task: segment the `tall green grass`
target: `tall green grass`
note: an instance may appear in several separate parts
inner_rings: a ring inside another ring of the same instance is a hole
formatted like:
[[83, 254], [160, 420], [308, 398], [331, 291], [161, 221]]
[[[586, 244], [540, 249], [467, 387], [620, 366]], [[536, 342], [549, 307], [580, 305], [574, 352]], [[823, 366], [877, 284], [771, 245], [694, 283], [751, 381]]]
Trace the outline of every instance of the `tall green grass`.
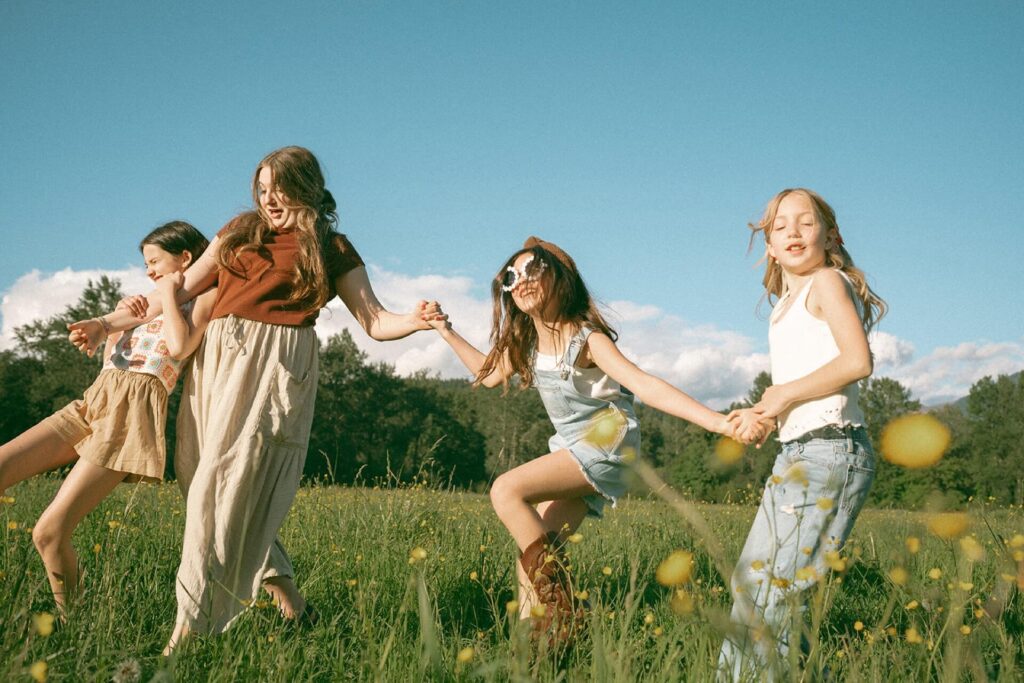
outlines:
[[[586, 633], [564, 657], [537, 656], [526, 629], [517, 625], [507, 606], [514, 596], [514, 547], [482, 495], [424, 489], [303, 487], [281, 534], [296, 566], [299, 586], [322, 615], [315, 627], [294, 628], [280, 619], [270, 602], [259, 600], [226, 635], [194, 638], [170, 660], [158, 656], [175, 619], [174, 581], [183, 530], [184, 504], [174, 484], [123, 486], [83, 523], [75, 538], [84, 570], [84, 587], [65, 624], [46, 636], [39, 633], [33, 616], [54, 611], [42, 565], [32, 546], [30, 528], [59, 485], [55, 478], [41, 478], [14, 487], [0, 506], [0, 678], [27, 681], [32, 664], [45, 661], [49, 680], [110, 681], [123, 661], [138, 661], [144, 680], [385, 680], [546, 680], [671, 681], [712, 679], [730, 601], [721, 558], [710, 557], [673, 507], [655, 500], [628, 500], [598, 523], [587, 521], [580, 530], [583, 539], [569, 548], [574, 571], [593, 607]], [[828, 671], [837, 680], [1021, 680], [1024, 615], [1017, 583], [1024, 578], [1024, 555], [1023, 511], [978, 508], [970, 529], [981, 551], [969, 559], [957, 539], [941, 539], [928, 532], [926, 514], [869, 510], [862, 514], [844, 556], [845, 569], [824, 579], [810, 597], [809, 658], [796, 662], [791, 674], [816, 681]], [[696, 506], [729, 562], [736, 558], [756, 508], [750, 504]], [[695, 552], [694, 578], [684, 589], [691, 600], [670, 600], [673, 591], [654, 582], [656, 566], [677, 547]], [[917, 553], [908, 550], [907, 537], [921, 539]]]

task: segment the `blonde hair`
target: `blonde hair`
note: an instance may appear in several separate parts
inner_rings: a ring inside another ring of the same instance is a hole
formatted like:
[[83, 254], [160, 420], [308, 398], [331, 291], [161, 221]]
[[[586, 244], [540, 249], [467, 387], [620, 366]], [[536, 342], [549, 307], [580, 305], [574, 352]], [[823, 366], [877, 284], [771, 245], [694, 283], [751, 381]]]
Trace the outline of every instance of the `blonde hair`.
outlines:
[[274, 185], [286, 196], [287, 207], [297, 213], [296, 233], [298, 248], [292, 278], [293, 285], [288, 301], [303, 310], [313, 311], [322, 308], [330, 299], [333, 293], [324, 261], [324, 250], [336, 233], [337, 217], [335, 199], [325, 187], [324, 177], [316, 157], [307, 149], [295, 145], [272, 151], [257, 165], [252, 182], [253, 199], [257, 210], [244, 213], [234, 219], [222, 236], [216, 257], [220, 266], [232, 271], [239, 252], [250, 250], [259, 251], [272, 229], [270, 220], [259, 203], [259, 173], [264, 167], [271, 171]]
[[866, 332], [870, 331], [887, 312], [888, 306], [867, 284], [865, 273], [854, 265], [852, 257], [843, 245], [834, 209], [817, 193], [805, 188], [787, 188], [776, 194], [768, 204], [758, 225], [747, 224], [752, 231], [750, 243], [752, 249], [757, 233], [762, 232], [766, 247], [765, 257], [766, 267], [763, 282], [769, 304], [773, 305], [786, 291], [786, 284], [782, 269], [778, 262], [767, 254], [767, 246], [779, 206], [785, 197], [798, 192], [808, 198], [814, 208], [817, 219], [826, 234], [834, 232], [834, 239], [826, 241], [825, 266], [842, 271], [851, 281], [855, 293], [862, 305], [862, 323]]

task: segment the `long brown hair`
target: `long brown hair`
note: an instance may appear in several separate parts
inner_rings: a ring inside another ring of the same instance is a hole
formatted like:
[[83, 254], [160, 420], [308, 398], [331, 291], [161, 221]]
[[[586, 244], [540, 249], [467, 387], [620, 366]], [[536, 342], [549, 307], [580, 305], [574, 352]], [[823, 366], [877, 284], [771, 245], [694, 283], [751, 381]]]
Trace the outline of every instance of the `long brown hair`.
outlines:
[[520, 376], [520, 388], [525, 389], [533, 385], [533, 359], [537, 345], [537, 331], [532, 319], [515, 305], [511, 291], [502, 290], [502, 279], [508, 268], [524, 253], [532, 253], [534, 258], [544, 262], [546, 266], [540, 277], [545, 295], [542, 307], [546, 309], [551, 301], [557, 302], [555, 323], [569, 323], [575, 333], [584, 326], [588, 326], [609, 336], [613, 341], [617, 339], [617, 333], [604, 319], [571, 259], [562, 252], [565, 262], [551, 251], [538, 244], [518, 250], [504, 263], [491, 285], [492, 305], [492, 327], [490, 337], [492, 347], [476, 377], [477, 384], [493, 371], [507, 350], [511, 371]]
[[221, 237], [216, 257], [219, 265], [234, 272], [238, 253], [250, 250], [260, 251], [272, 228], [269, 218], [259, 204], [259, 173], [264, 167], [271, 170], [274, 185], [285, 195], [288, 208], [297, 212], [296, 232], [298, 251], [292, 276], [292, 290], [287, 301], [303, 310], [313, 311], [320, 309], [330, 300], [333, 290], [328, 278], [323, 254], [326, 246], [336, 233], [337, 219], [335, 199], [325, 187], [324, 177], [316, 157], [307, 149], [295, 145], [272, 151], [257, 166], [253, 176], [252, 187], [255, 210], [244, 213], [234, 219]]
[[[839, 269], [848, 276], [862, 305], [862, 323], [866, 332], [870, 331], [887, 312], [888, 306], [867, 284], [865, 273], [854, 265], [852, 257], [843, 245], [834, 209], [817, 192], [804, 188], [790, 188], [781, 191], [769, 202], [761, 219], [757, 225], [747, 224], [752, 231], [750, 243], [752, 247], [758, 232], [763, 233], [766, 249], [779, 206], [786, 196], [793, 193], [800, 193], [807, 197], [814, 208], [818, 222], [826, 234], [833, 233], [834, 238], [826, 242], [825, 267]], [[787, 290], [783, 270], [778, 262], [768, 256], [766, 250], [766, 266], [763, 282], [769, 304], [773, 305]]]

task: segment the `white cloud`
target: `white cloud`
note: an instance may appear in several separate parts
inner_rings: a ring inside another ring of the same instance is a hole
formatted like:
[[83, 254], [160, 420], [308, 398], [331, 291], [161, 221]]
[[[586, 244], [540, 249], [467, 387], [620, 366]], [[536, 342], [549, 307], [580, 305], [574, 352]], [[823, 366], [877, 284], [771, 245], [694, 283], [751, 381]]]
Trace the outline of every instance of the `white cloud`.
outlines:
[[927, 405], [933, 405], [951, 401], [966, 395], [973, 384], [983, 377], [1014, 373], [1024, 369], [1024, 339], [1016, 341], [995, 343], [985, 342], [966, 342], [950, 347], [938, 347], [922, 358], [915, 360], [907, 358], [900, 364], [881, 374], [894, 378], [913, 391], [914, 396]]
[[74, 271], [69, 268], [53, 273], [46, 274], [33, 270], [20, 277], [0, 299], [0, 350], [14, 347], [14, 329], [39, 319], [47, 318], [62, 312], [67, 306], [76, 302], [89, 280], [98, 281], [103, 275], [120, 280], [123, 291], [130, 293], [143, 293], [152, 290], [152, 284], [146, 276], [144, 269], [134, 268], [112, 271], [92, 270]]
[[[610, 323], [620, 332], [619, 346], [623, 353], [645, 370], [659, 376], [717, 409], [745, 396], [758, 372], [769, 368], [763, 340], [705, 324], [692, 324], [655, 306], [626, 301], [612, 301], [605, 307]], [[938, 347], [919, 359], [912, 343], [885, 332], [872, 333], [871, 346], [875, 356], [875, 375], [896, 378], [926, 404], [940, 403], [965, 395], [972, 384], [983, 376], [1013, 373], [1024, 368], [1024, 339], [1003, 343], [968, 342], [952, 347]], [[439, 299], [459, 332], [480, 349], [487, 347], [492, 307], [485, 289], [467, 278], [436, 275], [410, 276], [372, 266], [369, 271], [377, 295], [389, 310], [409, 311], [419, 299]], [[148, 292], [152, 287], [140, 267], [116, 271], [73, 271], [69, 269], [47, 274], [34, 270], [20, 277], [0, 300], [0, 349], [14, 346], [13, 328], [55, 314], [76, 301], [87, 280], [106, 275], [120, 279], [126, 293]], [[323, 339], [346, 328], [371, 361], [390, 363], [402, 376], [423, 370], [445, 378], [470, 376], [446, 343], [432, 332], [415, 334], [403, 340], [380, 344], [368, 338], [341, 302], [335, 299], [318, 320], [317, 332]]]

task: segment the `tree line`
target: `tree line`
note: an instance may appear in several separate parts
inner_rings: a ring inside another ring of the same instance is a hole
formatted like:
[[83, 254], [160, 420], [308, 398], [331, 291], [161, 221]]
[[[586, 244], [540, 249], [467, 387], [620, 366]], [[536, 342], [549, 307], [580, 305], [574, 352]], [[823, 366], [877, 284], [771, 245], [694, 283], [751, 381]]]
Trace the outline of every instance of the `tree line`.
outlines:
[[[425, 482], [482, 491], [497, 474], [548, 451], [547, 441], [553, 430], [535, 391], [474, 388], [465, 380], [441, 380], [422, 373], [409, 378], [397, 376], [392, 365], [370, 362], [346, 331], [325, 341], [321, 346], [319, 387], [305, 476], [328, 483]], [[939, 496], [945, 505], [981, 498], [999, 504], [1024, 504], [1024, 373], [984, 378], [974, 384], [965, 400], [928, 410], [952, 430], [951, 446], [938, 464], [926, 469], [908, 470], [880, 460], [869, 505], [920, 508]], [[118, 281], [104, 277], [86, 287], [79, 300], [58, 315], [16, 329], [16, 347], [0, 352], [0, 442], [7, 441], [82, 394], [98, 373], [101, 361], [83, 356], [67, 342], [66, 323], [110, 311], [121, 296]], [[760, 449], [747, 447], [739, 458], [727, 464], [714, 456], [718, 436], [641, 405], [637, 410], [643, 429], [643, 454], [669, 483], [695, 499], [711, 502], [742, 501], [759, 494], [780, 447], [773, 438]], [[869, 435], [878, 452], [883, 428], [897, 416], [925, 410], [898, 381], [884, 377], [865, 380], [861, 386], [861, 404], [867, 419]], [[169, 398], [167, 476], [173, 478], [174, 423], [180, 395], [180, 385]], [[759, 374], [745, 399], [729, 408], [755, 403], [771, 381], [767, 373]]]

